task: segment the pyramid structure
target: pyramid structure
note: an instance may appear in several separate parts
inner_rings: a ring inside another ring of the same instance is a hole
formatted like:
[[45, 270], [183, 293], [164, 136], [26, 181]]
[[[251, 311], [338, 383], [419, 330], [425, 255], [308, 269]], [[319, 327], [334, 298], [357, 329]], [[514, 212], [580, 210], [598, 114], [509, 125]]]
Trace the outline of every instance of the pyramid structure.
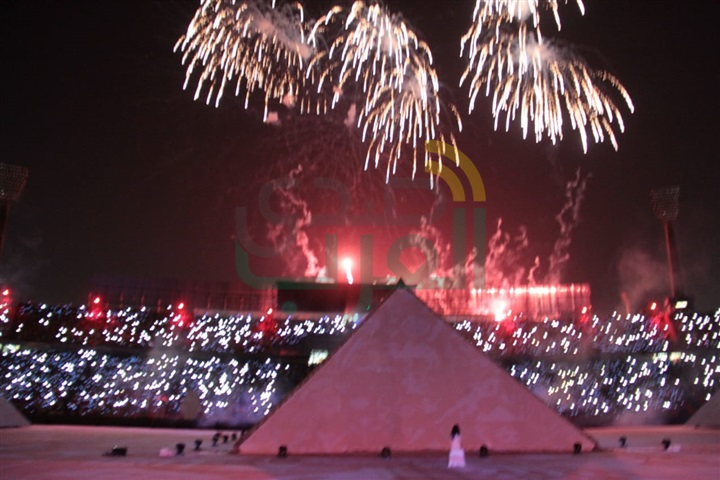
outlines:
[[282, 445], [291, 454], [317, 454], [378, 453], [386, 446], [393, 452], [446, 452], [450, 444], [450, 431], [454, 424], [460, 425], [463, 448], [476, 451], [484, 445], [492, 452], [572, 452], [579, 443], [583, 451], [595, 449], [596, 442], [547, 406], [433, 312], [407, 289], [399, 288], [376, 311], [367, 317], [345, 343], [314, 372], [283, 402], [237, 444], [239, 453], [276, 455]]
[[716, 392], [705, 404], [696, 411], [685, 424], [704, 427], [720, 428], [720, 392]]
[[30, 422], [19, 412], [11, 402], [0, 396], [0, 428], [17, 427], [29, 426]]

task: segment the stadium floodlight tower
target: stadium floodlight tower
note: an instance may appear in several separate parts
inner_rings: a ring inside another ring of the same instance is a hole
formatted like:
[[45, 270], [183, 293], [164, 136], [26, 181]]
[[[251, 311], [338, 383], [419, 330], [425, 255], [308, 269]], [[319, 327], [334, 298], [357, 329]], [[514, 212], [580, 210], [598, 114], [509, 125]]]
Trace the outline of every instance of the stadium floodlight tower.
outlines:
[[651, 200], [653, 209], [656, 216], [663, 224], [664, 228], [670, 285], [671, 295], [671, 299], [675, 300], [679, 296], [683, 294], [683, 291], [680, 273], [679, 257], [672, 223], [677, 220], [679, 209], [679, 202], [680, 186], [671, 186], [651, 190]]
[[10, 206], [12, 202], [16, 201], [26, 184], [28, 176], [28, 169], [25, 167], [0, 163], [0, 263], [2, 258], [2, 254], [5, 236], [5, 228], [9, 213]]

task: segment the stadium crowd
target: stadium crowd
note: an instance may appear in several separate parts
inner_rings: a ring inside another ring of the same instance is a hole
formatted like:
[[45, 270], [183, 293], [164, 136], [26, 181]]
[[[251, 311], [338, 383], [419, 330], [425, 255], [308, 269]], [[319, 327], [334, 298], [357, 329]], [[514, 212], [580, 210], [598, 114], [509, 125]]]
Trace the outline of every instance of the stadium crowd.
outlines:
[[[261, 419], [312, 369], [309, 361], [319, 350], [331, 351], [361, 323], [363, 317], [336, 315], [300, 319], [275, 313], [231, 315], [216, 313], [192, 313], [181, 304], [161, 309], [106, 309], [96, 305], [74, 307], [26, 304], [12, 311], [7, 307], [0, 316], [0, 394], [11, 400], [32, 419], [50, 416], [111, 418], [182, 419], [184, 406], [194, 396], [201, 404], [200, 421], [208, 424], [249, 425]], [[545, 318], [539, 321], [511, 318], [500, 321], [471, 319], [455, 320], [454, 327], [550, 406], [568, 417], [599, 423], [630, 413], [673, 419], [706, 401], [720, 384], [720, 310], [711, 315], [677, 313], [671, 318], [666, 315], [613, 315], [603, 318], [591, 314], [572, 321]]]

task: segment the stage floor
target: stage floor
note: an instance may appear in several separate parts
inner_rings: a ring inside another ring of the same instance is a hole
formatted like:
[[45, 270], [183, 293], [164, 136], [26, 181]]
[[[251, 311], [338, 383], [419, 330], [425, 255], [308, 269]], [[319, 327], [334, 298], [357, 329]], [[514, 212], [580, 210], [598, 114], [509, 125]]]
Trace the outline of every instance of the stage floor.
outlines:
[[[575, 454], [535, 454], [493, 455], [483, 458], [467, 453], [467, 468], [448, 470], [446, 454], [394, 455], [389, 460], [376, 456], [293, 456], [291, 451], [287, 458], [247, 456], [228, 454], [232, 442], [211, 447], [214, 430], [184, 430], [107, 427], [47, 426], [36, 425], [25, 428], [0, 429], [0, 476], [1, 480], [22, 479], [84, 480], [93, 478], [130, 480], [151, 479], [216, 479], [241, 478], [245, 480], [304, 480], [345, 479], [349, 480], [398, 479], [605, 479], [671, 479], [720, 480], [720, 429], [697, 429], [683, 426], [661, 427], [621, 427], [586, 429], [599, 443], [601, 451]], [[184, 456], [160, 457], [160, 450], [167, 447], [174, 452], [176, 443], [186, 443]], [[102, 456], [115, 445], [127, 447], [127, 456]], [[195, 439], [203, 440], [201, 450], [193, 451]], [[627, 447], [619, 448], [620, 436], [627, 436]], [[667, 451], [661, 444], [666, 437], [672, 441]]]

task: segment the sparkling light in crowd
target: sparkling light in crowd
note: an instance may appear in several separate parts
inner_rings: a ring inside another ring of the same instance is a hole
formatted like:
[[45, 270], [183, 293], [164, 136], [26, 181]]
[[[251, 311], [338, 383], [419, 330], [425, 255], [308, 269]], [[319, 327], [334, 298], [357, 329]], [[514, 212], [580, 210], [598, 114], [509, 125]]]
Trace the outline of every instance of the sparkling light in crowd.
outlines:
[[[376, 167], [387, 157], [386, 178], [395, 171], [404, 150], [411, 150], [413, 157], [413, 176], [417, 169], [417, 152], [429, 140], [440, 140], [455, 144], [454, 135], [445, 135], [441, 123], [444, 110], [461, 127], [460, 117], [453, 104], [444, 109], [440, 99], [438, 78], [429, 46], [421, 40], [400, 14], [392, 13], [383, 5], [376, 3], [369, 5], [362, 1], [355, 1], [349, 9], [335, 7], [316, 22], [313, 35], [330, 30], [340, 30], [325, 57], [327, 64], [319, 83], [330, 82], [333, 86], [333, 107], [356, 83], [361, 87], [363, 100], [357, 105], [356, 122], [362, 133], [363, 141], [369, 141], [366, 168], [372, 163]], [[429, 161], [429, 154], [425, 153], [424, 164]]]
[[[251, 314], [224, 316], [218, 314], [196, 316], [189, 327], [180, 328], [174, 321], [177, 311], [124, 310], [103, 312], [103, 318], [92, 317], [86, 308], [29, 305], [22, 307], [14, 321], [0, 322], [3, 342], [0, 363], [0, 392], [28, 413], [45, 414], [61, 411], [71, 414], [122, 417], [154, 416], [176, 418], [189, 391], [197, 392], [207, 421], [220, 419], [253, 422], [260, 420], [289, 392], [278, 385], [303, 375], [301, 365], [271, 354], [280, 348], [290, 353], [309, 334], [324, 338], [347, 336], [362, 318], [339, 316], [296, 319], [289, 316], [279, 322], [273, 337], [263, 336], [260, 328], [266, 316]], [[706, 399], [720, 387], [720, 310], [711, 315], [677, 313], [671, 320], [661, 314], [641, 315], [584, 316], [574, 321], [547, 318], [532, 321], [512, 312], [500, 321], [460, 320], [453, 325], [492, 358], [502, 359], [507, 370], [547, 404], [565, 415], [589, 417], [630, 413], [672, 414], [681, 410], [691, 399]], [[308, 363], [320, 361], [328, 352], [309, 352]]]

